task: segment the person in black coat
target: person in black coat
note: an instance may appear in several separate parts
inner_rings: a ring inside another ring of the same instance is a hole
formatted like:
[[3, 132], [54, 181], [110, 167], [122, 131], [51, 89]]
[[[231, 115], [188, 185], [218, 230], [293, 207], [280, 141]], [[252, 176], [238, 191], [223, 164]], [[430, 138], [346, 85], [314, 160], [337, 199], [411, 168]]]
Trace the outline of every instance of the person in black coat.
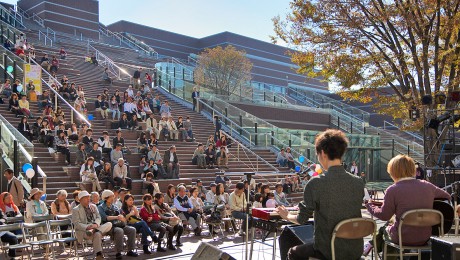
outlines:
[[220, 136], [220, 131], [222, 127], [222, 125], [218, 116], [215, 116], [214, 118], [215, 130], [214, 139], [216, 143], [219, 138]]
[[9, 110], [15, 113], [16, 117], [18, 117], [23, 114], [22, 113], [20, 107], [19, 108], [18, 95], [15, 93], [14, 92], [11, 96], [11, 98], [9, 100]]
[[33, 139], [33, 134], [31, 130], [30, 126], [27, 121], [27, 117], [25, 116], [23, 116], [20, 123], [18, 125], [18, 131], [25, 137], [30, 141], [34, 140]]

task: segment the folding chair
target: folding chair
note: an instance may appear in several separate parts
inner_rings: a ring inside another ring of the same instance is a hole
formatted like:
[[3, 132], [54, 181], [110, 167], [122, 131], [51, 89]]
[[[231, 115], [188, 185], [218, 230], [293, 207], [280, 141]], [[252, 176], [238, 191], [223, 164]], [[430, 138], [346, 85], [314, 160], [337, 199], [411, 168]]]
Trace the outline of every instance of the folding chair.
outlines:
[[[444, 219], [443, 215], [440, 211], [431, 209], [418, 209], [405, 212], [401, 217], [400, 222], [398, 229], [398, 233], [399, 243], [397, 244], [390, 241], [385, 241], [384, 248], [384, 260], [389, 256], [399, 256], [401, 260], [403, 260], [403, 256], [412, 256], [417, 255], [419, 260], [421, 259], [421, 250], [431, 250], [431, 246], [428, 242], [424, 245], [420, 246], [415, 246], [403, 245], [402, 228], [403, 225], [415, 227], [430, 227], [438, 225], [440, 229], [439, 234], [441, 238], [444, 234], [444, 227], [443, 229]], [[393, 247], [399, 250], [399, 254], [387, 254], [387, 246]], [[417, 250], [417, 252], [404, 252], [404, 250]]]
[[6, 222], [6, 224], [9, 224], [20, 223], [24, 222], [24, 216], [18, 216], [16, 217], [7, 217], [5, 218]]
[[[331, 247], [332, 259], [334, 260], [336, 259], [335, 252], [335, 238], [350, 239], [358, 239], [363, 238], [369, 235], [372, 235], [374, 245], [376, 245], [376, 234], [377, 225], [375, 221], [369, 218], [350, 218], [352, 219], [347, 219], [340, 222], [336, 225], [333, 231], [331, 241]], [[375, 259], [378, 260], [377, 254], [377, 250], [374, 246], [375, 254]]]
[[[18, 239], [19, 243], [15, 245], [4, 245], [4, 243], [0, 243], [0, 247], [3, 252], [5, 256], [5, 259], [8, 259], [8, 255], [7, 251], [10, 249], [19, 250], [17, 249], [25, 250], [27, 253], [27, 258], [31, 260], [29, 249], [32, 245], [25, 243], [26, 240], [23, 232], [22, 232], [21, 239]], [[10, 224], [0, 225], [0, 232], [13, 232], [17, 230], [21, 230], [22, 231], [22, 223], [16, 223], [14, 224]], [[23, 258], [23, 253], [22, 251], [21, 258], [22, 260]]]
[[[64, 252], [66, 249], [66, 244], [69, 243], [71, 244], [69, 248], [69, 249], [74, 248], [74, 256], [78, 258], [78, 255], [77, 240], [75, 236], [75, 232], [74, 227], [70, 219], [64, 219], [62, 220], [50, 220], [49, 223], [50, 229], [55, 228], [57, 229], [55, 233], [52, 234], [56, 237], [54, 238], [52, 237], [53, 241], [62, 245]], [[70, 234], [70, 236], [66, 237], [63, 236], [63, 233]]]
[[54, 241], [50, 237], [50, 233], [48, 220], [36, 223], [23, 223], [23, 233], [25, 238], [27, 238], [27, 242], [31, 245], [32, 253], [32, 257], [34, 254], [34, 246], [41, 246], [45, 247], [46, 252], [45, 253], [46, 255], [50, 255], [49, 250], [51, 248], [53, 259], [55, 259], [55, 254], [53, 245]]

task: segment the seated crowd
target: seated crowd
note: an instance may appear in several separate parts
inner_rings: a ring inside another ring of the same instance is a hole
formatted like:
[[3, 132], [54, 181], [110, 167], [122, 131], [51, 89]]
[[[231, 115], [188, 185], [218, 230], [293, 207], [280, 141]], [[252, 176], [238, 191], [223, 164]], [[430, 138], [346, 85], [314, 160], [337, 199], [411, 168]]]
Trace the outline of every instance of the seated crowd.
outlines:
[[[74, 225], [78, 242], [92, 241], [93, 249], [96, 259], [103, 259], [101, 241], [104, 236], [110, 236], [115, 246], [115, 259], [122, 259], [124, 236], [126, 236], [127, 256], [138, 257], [136, 250], [137, 233], [140, 234], [140, 241], [144, 254], [152, 254], [152, 245], [156, 244], [156, 251], [165, 252], [163, 245], [163, 238], [167, 238], [165, 245], [169, 250], [176, 250], [177, 246], [182, 246], [182, 235], [186, 227], [193, 231], [195, 236], [201, 236], [204, 224], [208, 224], [208, 229], [213, 235], [217, 233], [210, 219], [211, 212], [215, 211], [219, 213], [220, 217], [231, 217], [232, 221], [224, 226], [226, 232], [237, 232], [243, 236], [246, 228], [246, 200], [249, 189], [249, 199], [254, 207], [275, 207], [279, 205], [290, 206], [280, 184], [275, 185], [275, 191], [271, 192], [269, 186], [260, 184], [254, 185], [254, 191], [246, 180], [236, 183], [233, 192], [229, 192], [231, 182], [227, 177], [217, 176], [215, 182], [210, 184], [208, 190], [199, 179], [192, 186], [181, 183], [177, 186], [170, 184], [165, 194], [161, 193], [152, 173], [148, 172], [147, 180], [152, 187], [142, 196], [142, 205], [135, 205], [135, 199], [128, 189], [116, 185], [112, 190], [106, 189], [99, 192], [89, 192], [85, 190], [77, 190], [72, 193], [73, 201], [69, 202], [67, 198], [68, 194], [67, 190], [59, 190], [56, 195], [56, 199], [48, 205], [42, 198], [43, 192], [37, 188], [32, 189], [25, 205], [25, 211], [22, 210], [22, 199], [13, 197], [14, 187], [9, 186], [8, 191], [0, 194], [0, 218], [24, 216], [25, 222], [32, 223], [35, 216], [53, 215], [62, 217], [69, 216]], [[17, 238], [8, 232], [0, 236], [1, 240], [12, 245], [18, 243]], [[22, 190], [22, 185], [15, 183], [16, 179], [11, 169], [6, 169], [4, 175], [10, 183], [14, 183]], [[94, 167], [94, 159], [90, 159], [88, 166], [82, 165], [86, 169]], [[238, 228], [235, 219], [242, 219], [242, 225]], [[106, 163], [101, 171], [105, 171], [110, 167], [110, 163]], [[11, 258], [16, 255], [15, 250], [9, 250]], [[98, 186], [93, 183], [93, 187], [99, 188]]]

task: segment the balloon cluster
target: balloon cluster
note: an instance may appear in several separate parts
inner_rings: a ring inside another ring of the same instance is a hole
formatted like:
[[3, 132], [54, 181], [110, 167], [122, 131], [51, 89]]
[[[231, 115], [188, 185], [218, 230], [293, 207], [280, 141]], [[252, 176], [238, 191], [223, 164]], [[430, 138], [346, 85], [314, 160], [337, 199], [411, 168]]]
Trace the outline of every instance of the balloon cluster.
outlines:
[[33, 178], [35, 175], [35, 170], [34, 170], [32, 165], [29, 163], [27, 163], [23, 165], [22, 169], [23, 171], [29, 179]]

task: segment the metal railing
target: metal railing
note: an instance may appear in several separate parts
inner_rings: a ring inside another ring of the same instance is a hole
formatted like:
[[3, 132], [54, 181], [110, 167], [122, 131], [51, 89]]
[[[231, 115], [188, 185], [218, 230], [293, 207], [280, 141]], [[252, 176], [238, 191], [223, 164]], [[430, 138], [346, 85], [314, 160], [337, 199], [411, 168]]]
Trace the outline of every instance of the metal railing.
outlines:
[[[232, 145], [235, 144], [237, 145], [237, 149], [236, 154], [233, 154], [238, 160], [244, 164], [249, 168], [256, 172], [259, 172], [259, 161], [273, 170], [269, 172], [279, 172], [279, 170], [274, 166], [258, 155], [227, 133], [225, 132], [221, 132], [226, 136], [227, 140], [231, 140]], [[256, 159], [255, 166], [252, 160], [249, 160], [250, 165], [247, 164], [242, 161], [240, 157], [240, 149], [241, 147], [243, 151], [246, 158], [246, 159], [250, 159], [248, 155], [248, 153], [256, 157]]]
[[43, 38], [43, 41], [45, 46], [49, 44], [51, 48], [53, 45], [53, 40], [49, 37], [48, 37], [47, 33], [45, 33], [39, 30], [38, 37], [40, 42], [41, 42]]
[[88, 40], [88, 44], [87, 46], [88, 52], [94, 52], [98, 61], [98, 63], [108, 68], [110, 72], [114, 75], [120, 80], [130, 80], [131, 82], [132, 77], [126, 70], [120, 67], [112, 60], [97, 49], [91, 45]]
[[33, 13], [32, 17], [33, 21], [34, 21], [42, 27], [45, 27], [44, 22], [44, 20], [35, 13]]
[[50, 28], [51, 27], [46, 27], [46, 36], [50, 38], [51, 38], [50, 35], [52, 36], [53, 41], [56, 41], [56, 35], [55, 31]]
[[27, 19], [29, 19], [32, 17], [17, 5], [15, 5], [16, 12], [23, 17]]
[[91, 123], [87, 120], [85, 116], [83, 115], [78, 111], [65, 99], [55, 90], [57, 89], [61, 89], [62, 85], [58, 80], [53, 80], [56, 85], [56, 89], [53, 88], [53, 87], [48, 84], [44, 78], [43, 75], [47, 75], [49, 79], [53, 77], [33, 59], [29, 59], [30, 62], [41, 67], [42, 75], [41, 79], [43, 84], [49, 88], [47, 89], [53, 93], [54, 93], [55, 99], [55, 109], [57, 109], [57, 106], [58, 100], [64, 104], [69, 107], [71, 114], [71, 123], [73, 123], [74, 117], [74, 112], [76, 116], [77, 116], [89, 126], [91, 126]]
[[150, 56], [155, 56], [155, 53], [158, 56], [158, 53], [155, 52], [151, 54], [150, 50], [143, 47], [138, 44], [131, 39], [125, 36], [120, 33], [115, 33], [106, 28], [102, 26], [99, 26], [99, 32], [108, 37], [118, 40], [120, 45], [123, 43], [146, 54]]
[[400, 128], [392, 123], [385, 120], [384, 123], [383, 129], [385, 130], [388, 129], [392, 129], [400, 131], [405, 133], [422, 142], [423, 142], [423, 138], [422, 136], [412, 132], [408, 131], [400, 130]]
[[140, 46], [147, 50], [148, 50], [149, 56], [152, 56], [157, 59], [159, 58], [159, 54], [150, 46], [132, 35], [133, 34], [127, 33], [125, 32], [124, 34], [130, 39], [136, 43]]
[[[23, 27], [24, 27], [23, 22], [22, 16], [19, 14], [15, 12], [14, 11], [14, 15], [12, 14], [11, 14], [10, 10], [8, 10], [5, 6], [1, 5], [0, 4], [0, 9], [2, 13], [2, 17], [4, 13], [6, 17], [4, 17], [8, 19], [7, 20], [13, 19], [13, 24], [11, 25], [15, 26], [18, 24]], [[9, 15], [9, 19], [8, 17]]]

